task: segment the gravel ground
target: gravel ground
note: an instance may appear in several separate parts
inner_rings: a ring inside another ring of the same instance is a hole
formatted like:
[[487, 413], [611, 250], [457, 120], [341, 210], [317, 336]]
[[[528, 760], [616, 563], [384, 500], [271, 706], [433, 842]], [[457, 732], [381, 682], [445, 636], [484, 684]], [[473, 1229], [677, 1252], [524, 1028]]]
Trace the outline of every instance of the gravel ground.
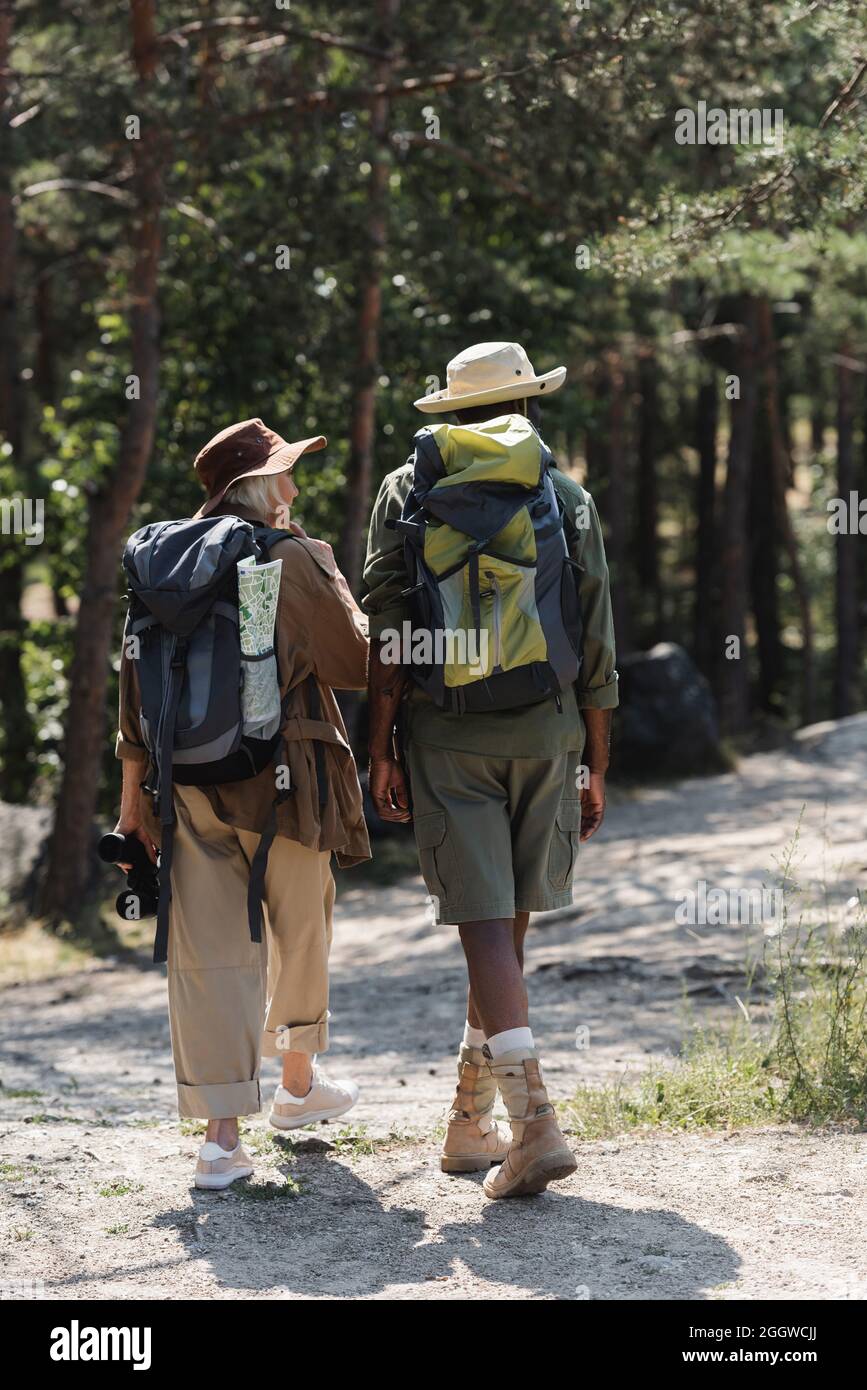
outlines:
[[[543, 1196], [519, 1202], [487, 1203], [477, 1176], [448, 1178], [437, 1170], [434, 1131], [443, 1121], [453, 1082], [452, 1057], [463, 1017], [461, 961], [453, 930], [427, 926], [423, 884], [412, 879], [387, 889], [351, 885], [339, 900], [334, 957], [332, 1074], [353, 1074], [363, 1088], [351, 1125], [319, 1126], [288, 1147], [259, 1118], [246, 1131], [258, 1161], [255, 1178], [223, 1194], [198, 1193], [190, 1186], [198, 1138], [173, 1121], [173, 1089], [163, 972], [143, 963], [105, 962], [0, 992], [0, 1225], [5, 1279], [40, 1280], [46, 1298], [105, 1298], [672, 1299], [867, 1298], [867, 1135], [782, 1129], [624, 1139], [578, 1144], [579, 1171]], [[753, 756], [731, 775], [645, 791], [614, 802], [602, 833], [582, 851], [573, 908], [536, 918], [529, 933], [528, 978], [533, 1018], [552, 1095], [564, 1099], [578, 1081], [629, 1075], [678, 1044], [684, 991], [698, 1011], [734, 1009], [745, 943], [739, 927], [683, 928], [673, 918], [677, 897], [701, 878], [717, 886], [759, 885], [802, 817], [798, 873], [803, 883], [829, 882], [834, 902], [850, 897], [867, 867], [863, 798], [867, 759], [867, 719], [860, 717], [805, 736], [791, 752]], [[576, 1052], [576, 1029], [589, 1029], [590, 1047]], [[268, 1062], [265, 1090], [276, 1080], [275, 1063]]]

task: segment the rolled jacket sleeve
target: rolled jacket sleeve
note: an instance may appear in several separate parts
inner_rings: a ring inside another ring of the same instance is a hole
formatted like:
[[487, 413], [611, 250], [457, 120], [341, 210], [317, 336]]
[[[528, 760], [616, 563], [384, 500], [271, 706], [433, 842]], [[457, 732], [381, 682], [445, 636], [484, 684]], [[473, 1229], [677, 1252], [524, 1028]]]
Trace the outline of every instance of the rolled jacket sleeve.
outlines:
[[577, 537], [572, 546], [572, 556], [579, 564], [579, 594], [583, 631], [583, 659], [580, 674], [575, 688], [579, 708], [614, 709], [619, 702], [614, 630], [608, 571], [601, 524], [591, 495], [583, 490], [583, 510], [575, 509]]
[[387, 476], [381, 484], [371, 517], [363, 579], [362, 607], [370, 619], [370, 640], [378, 639], [387, 628], [400, 629], [403, 622], [410, 619], [409, 601], [401, 595], [409, 582], [404, 556], [404, 541], [397, 531], [386, 526], [386, 521], [400, 517], [405, 499], [411, 489], [412, 479], [411, 465], [407, 464]]

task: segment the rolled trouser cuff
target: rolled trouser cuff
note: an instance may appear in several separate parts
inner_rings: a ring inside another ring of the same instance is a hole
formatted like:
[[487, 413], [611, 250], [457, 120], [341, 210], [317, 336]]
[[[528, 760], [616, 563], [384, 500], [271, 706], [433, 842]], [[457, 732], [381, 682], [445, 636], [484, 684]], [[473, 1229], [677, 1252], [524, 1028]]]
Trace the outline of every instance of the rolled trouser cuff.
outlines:
[[210, 1119], [223, 1119], [258, 1113], [261, 1108], [260, 1086], [258, 1079], [243, 1082], [200, 1085], [177, 1084], [178, 1108], [180, 1117]]
[[281, 1025], [273, 1030], [264, 1030], [261, 1049], [263, 1057], [276, 1057], [291, 1051], [305, 1053], [310, 1056], [328, 1051], [329, 1041], [328, 1020], [331, 1014], [326, 1014], [325, 1018], [315, 1023], [292, 1025]]

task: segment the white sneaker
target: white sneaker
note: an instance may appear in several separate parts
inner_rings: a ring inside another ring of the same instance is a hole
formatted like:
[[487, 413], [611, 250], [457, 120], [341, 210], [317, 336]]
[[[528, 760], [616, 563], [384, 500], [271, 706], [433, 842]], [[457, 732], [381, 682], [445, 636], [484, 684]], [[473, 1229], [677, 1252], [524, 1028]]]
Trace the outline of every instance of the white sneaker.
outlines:
[[227, 1151], [215, 1142], [209, 1140], [200, 1147], [195, 1176], [195, 1187], [207, 1189], [221, 1189], [227, 1187], [237, 1179], [251, 1176], [254, 1170], [250, 1159], [239, 1142], [233, 1150]]
[[280, 1084], [276, 1087], [272, 1109], [269, 1119], [272, 1126], [283, 1131], [338, 1117], [353, 1107], [359, 1097], [359, 1088], [353, 1081], [344, 1079], [332, 1080], [321, 1075], [314, 1064], [312, 1086], [305, 1097], [296, 1097]]

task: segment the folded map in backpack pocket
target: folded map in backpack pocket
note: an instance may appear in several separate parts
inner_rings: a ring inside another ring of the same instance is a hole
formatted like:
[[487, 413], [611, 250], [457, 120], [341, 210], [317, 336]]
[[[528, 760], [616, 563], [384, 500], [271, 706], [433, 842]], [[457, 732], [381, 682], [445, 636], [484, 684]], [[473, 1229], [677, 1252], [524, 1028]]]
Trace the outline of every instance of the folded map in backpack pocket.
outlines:
[[280, 726], [280, 695], [278, 669], [274, 649], [274, 635], [282, 567], [282, 559], [258, 565], [252, 557], [238, 561], [239, 621], [243, 676], [242, 701], [243, 732], [246, 736], [265, 739], [272, 738]]

